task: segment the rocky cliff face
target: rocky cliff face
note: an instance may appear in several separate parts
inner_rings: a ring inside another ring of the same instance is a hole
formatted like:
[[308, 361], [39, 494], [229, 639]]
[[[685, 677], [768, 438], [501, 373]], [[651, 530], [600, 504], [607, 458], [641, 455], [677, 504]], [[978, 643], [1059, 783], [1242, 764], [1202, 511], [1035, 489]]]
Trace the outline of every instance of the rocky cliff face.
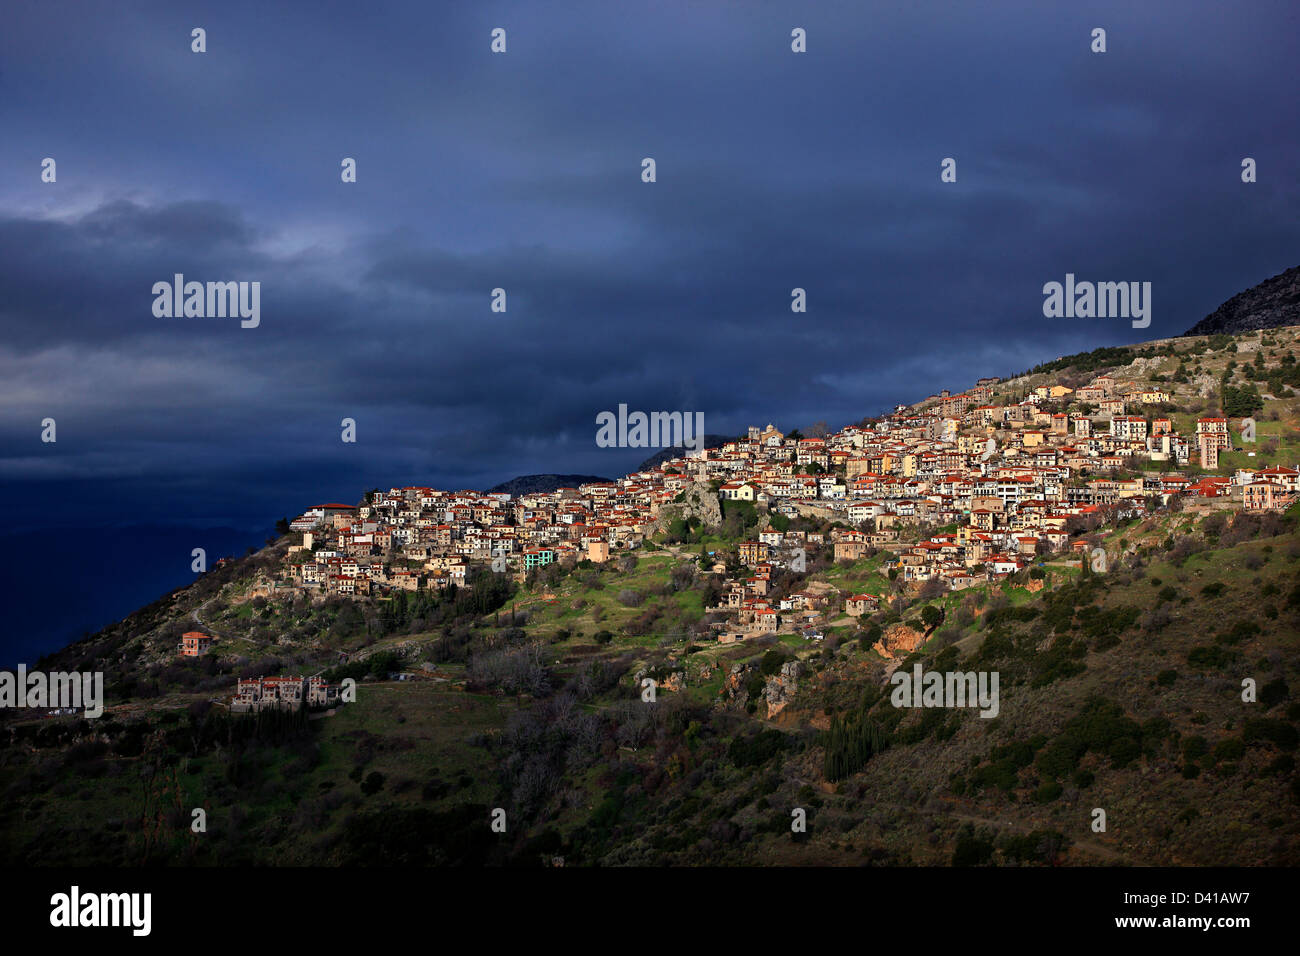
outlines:
[[658, 676], [654, 678], [656, 682], [656, 690], [663, 690], [675, 692], [680, 692], [686, 683], [686, 673], [684, 668], [665, 669], [661, 668], [654, 671], [645, 668], [641, 668], [634, 673], [632, 682], [634, 687], [640, 692], [643, 679], [657, 672]]
[[757, 669], [755, 664], [742, 662], [732, 666], [726, 676], [722, 690], [722, 695], [725, 702], [729, 704], [743, 703], [746, 698], [746, 684], [751, 673]]
[[683, 502], [673, 502], [663, 506], [658, 513], [656, 529], [661, 531], [667, 529], [672, 520], [678, 517], [695, 517], [706, 527], [713, 528], [721, 524], [722, 515], [719, 497], [706, 482], [695, 482], [685, 490]]
[[1300, 324], [1300, 266], [1296, 266], [1232, 297], [1186, 332], [1185, 336], [1198, 335], [1231, 334]]
[[803, 665], [797, 661], [789, 661], [783, 665], [779, 674], [768, 677], [764, 689], [763, 696], [767, 706], [767, 718], [771, 719], [783, 710], [794, 697], [798, 688], [798, 678], [803, 674]]
[[875, 650], [888, 660], [892, 660], [903, 657], [915, 650], [924, 641], [923, 633], [904, 624], [898, 623], [890, 626], [873, 646]]

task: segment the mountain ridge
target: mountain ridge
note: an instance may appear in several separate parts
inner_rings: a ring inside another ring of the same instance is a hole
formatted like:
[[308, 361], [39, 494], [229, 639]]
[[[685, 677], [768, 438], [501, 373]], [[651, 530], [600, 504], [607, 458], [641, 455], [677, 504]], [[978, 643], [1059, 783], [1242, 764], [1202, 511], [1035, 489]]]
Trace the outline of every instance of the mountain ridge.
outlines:
[[609, 478], [591, 475], [571, 474], [531, 474], [518, 476], [488, 488], [484, 493], [489, 494], [508, 493], [512, 495], [548, 493], [563, 487], [575, 487], [587, 483], [605, 483], [613, 480]]
[[1233, 334], [1277, 328], [1300, 324], [1300, 266], [1295, 266], [1229, 298], [1214, 311], [1183, 333], [1183, 337], [1200, 335]]

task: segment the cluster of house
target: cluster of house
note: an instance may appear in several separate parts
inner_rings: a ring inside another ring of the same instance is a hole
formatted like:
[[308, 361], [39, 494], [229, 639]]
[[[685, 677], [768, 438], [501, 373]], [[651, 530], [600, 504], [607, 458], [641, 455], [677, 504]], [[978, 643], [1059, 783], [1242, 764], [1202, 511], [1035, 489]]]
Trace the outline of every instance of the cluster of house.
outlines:
[[[262, 677], [238, 680], [235, 694], [229, 704], [232, 713], [257, 712], [268, 709], [294, 710], [303, 706], [312, 709], [332, 707], [339, 702], [340, 685], [328, 683], [320, 676]], [[201, 632], [185, 632], [178, 646], [180, 655], [186, 657], [201, 657], [211, 652], [216, 639]]]
[[284, 676], [280, 677], [262, 677], [238, 680], [236, 692], [230, 704], [230, 710], [235, 713], [254, 712], [270, 709], [295, 710], [304, 706], [309, 709], [334, 707], [339, 701], [339, 685], [329, 683], [319, 676], [301, 677]]
[[[561, 561], [604, 562], [621, 550], [638, 548], [655, 527], [660, 510], [696, 482], [713, 482], [725, 500], [751, 502], [770, 513], [828, 518], [850, 525], [825, 536], [769, 530], [739, 547], [739, 559], [755, 573], [746, 581], [734, 583], [723, 605], [746, 632], [769, 633], [783, 626], [810, 627], [826, 595], [795, 595], [773, 608], [766, 599], [771, 567], [798, 566], [808, 549], [832, 548], [835, 560], [856, 559], [869, 549], [888, 548], [906, 582], [940, 579], [952, 590], [1017, 572], [1036, 555], [1062, 550], [1068, 544], [1067, 522], [1114, 504], [1124, 516], [1141, 515], [1152, 498], [1162, 505], [1175, 495], [1225, 499], [1248, 510], [1284, 508], [1296, 498], [1300, 470], [1275, 466], [1194, 480], [1176, 473], [1100, 478], [1112, 470], [1138, 472], [1151, 461], [1187, 465], [1195, 448], [1203, 467], [1217, 469], [1219, 452], [1232, 447], [1227, 418], [1200, 418], [1194, 436], [1179, 435], [1171, 418], [1135, 415], [1142, 407], [1170, 400], [1162, 389], [1101, 376], [1077, 390], [1063, 385], [1041, 386], [1016, 403], [992, 404], [994, 379], [983, 379], [956, 396], [946, 391], [873, 422], [814, 437], [789, 437], [770, 424], [718, 448], [695, 451], [616, 481], [516, 496], [409, 486], [372, 494], [363, 505], [325, 504], [310, 509], [290, 525], [305, 534], [302, 545], [293, 547], [277, 587], [310, 593], [352, 595], [463, 585], [471, 562], [490, 563], [495, 570], [519, 572]], [[898, 543], [900, 529], [916, 524], [959, 528], [907, 547]], [[875, 598], [854, 594], [845, 605], [850, 614], [868, 612]]]
[[644, 484], [612, 482], [517, 497], [504, 493], [450, 492], [424, 487], [394, 488], [359, 506], [335, 503], [316, 506], [291, 523], [291, 529], [304, 531], [303, 544], [291, 547], [282, 585], [309, 593], [352, 595], [464, 585], [470, 562], [491, 563], [496, 571], [526, 571], [568, 559], [604, 563], [616, 551], [638, 548], [653, 526], [659, 507], [690, 481], [650, 480]]
[[[824, 545], [824, 535], [796, 532], [781, 534], [768, 530], [761, 535], [765, 540], [741, 543], [740, 548], [741, 559], [754, 573], [744, 578], [730, 581], [718, 605], [706, 610], [726, 616], [712, 625], [719, 643], [731, 643], [751, 637], [777, 633], [782, 630], [797, 633], [809, 640], [822, 640], [820, 625], [837, 601], [835, 588], [819, 583], [810, 583], [806, 589], [778, 598], [771, 596], [773, 571], [779, 567], [793, 565], [797, 570], [800, 560], [806, 561], [806, 549]], [[725, 564], [718, 564], [713, 570], [725, 570]], [[777, 545], [787, 548], [785, 553], [778, 552]]]

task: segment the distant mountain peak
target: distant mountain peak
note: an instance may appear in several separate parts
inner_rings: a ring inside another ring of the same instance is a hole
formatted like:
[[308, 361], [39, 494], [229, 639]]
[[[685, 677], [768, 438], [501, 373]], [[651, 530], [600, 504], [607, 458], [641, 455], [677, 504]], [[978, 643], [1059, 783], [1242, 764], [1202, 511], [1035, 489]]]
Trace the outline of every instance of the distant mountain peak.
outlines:
[[577, 488], [581, 484], [590, 483], [609, 482], [613, 479], [597, 476], [573, 474], [537, 474], [518, 476], [487, 489], [486, 494], [507, 493], [514, 495], [548, 493], [563, 487]]
[[[676, 446], [662, 449], [641, 463], [636, 470], [639, 472], [650, 471], [656, 468], [662, 463], [676, 458], [689, 456], [691, 450], [680, 446]], [[736, 441], [736, 435], [705, 434], [702, 447], [709, 449], [718, 448], [729, 442]]]

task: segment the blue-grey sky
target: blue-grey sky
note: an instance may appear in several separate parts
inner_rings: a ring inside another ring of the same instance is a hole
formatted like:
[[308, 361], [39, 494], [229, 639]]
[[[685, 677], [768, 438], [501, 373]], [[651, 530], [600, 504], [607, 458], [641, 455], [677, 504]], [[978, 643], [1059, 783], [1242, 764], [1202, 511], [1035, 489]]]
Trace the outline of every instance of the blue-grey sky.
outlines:
[[[118, 3], [7, 0], [0, 21], [0, 468], [12, 528], [141, 522], [259, 527], [320, 500], [354, 500], [370, 485], [484, 486], [529, 472], [625, 473], [648, 453], [595, 447], [595, 414], [617, 408], [704, 411], [707, 432], [736, 432], [749, 423], [840, 425], [902, 401], [1083, 349], [1179, 334], [1231, 295], [1300, 261], [1296, 63], [1300, 21], [1295, 3], [864, 3], [860, 2]], [[1153, 282], [1153, 324], [1140, 332], [1121, 319], [1044, 319], [1042, 285], [1065, 277]], [[155, 319], [151, 286], [180, 272], [190, 279], [260, 281], [261, 327], [243, 330], [236, 319]], [[807, 289], [808, 313], [790, 313], [790, 289]], [[492, 288], [507, 289], [508, 313], [489, 311]], [[1258, 160], [1258, 183], [1240, 182], [1244, 156]], [[340, 442], [341, 418], [357, 420], [357, 444]], [[1089, 52], [1093, 27], [1107, 29], [1107, 53]], [[357, 159], [358, 182], [340, 182], [342, 158]], [[191, 53], [191, 28], [206, 29], [207, 53]], [[39, 441], [44, 417], [57, 420], [57, 444]], [[792, 28], [807, 29], [807, 53], [790, 51]], [[957, 159], [957, 183], [939, 181], [944, 157]], [[656, 159], [658, 182], [641, 182], [641, 158]], [[57, 183], [40, 181], [42, 158], [57, 160]], [[507, 53], [490, 52], [494, 27], [507, 30]]]

